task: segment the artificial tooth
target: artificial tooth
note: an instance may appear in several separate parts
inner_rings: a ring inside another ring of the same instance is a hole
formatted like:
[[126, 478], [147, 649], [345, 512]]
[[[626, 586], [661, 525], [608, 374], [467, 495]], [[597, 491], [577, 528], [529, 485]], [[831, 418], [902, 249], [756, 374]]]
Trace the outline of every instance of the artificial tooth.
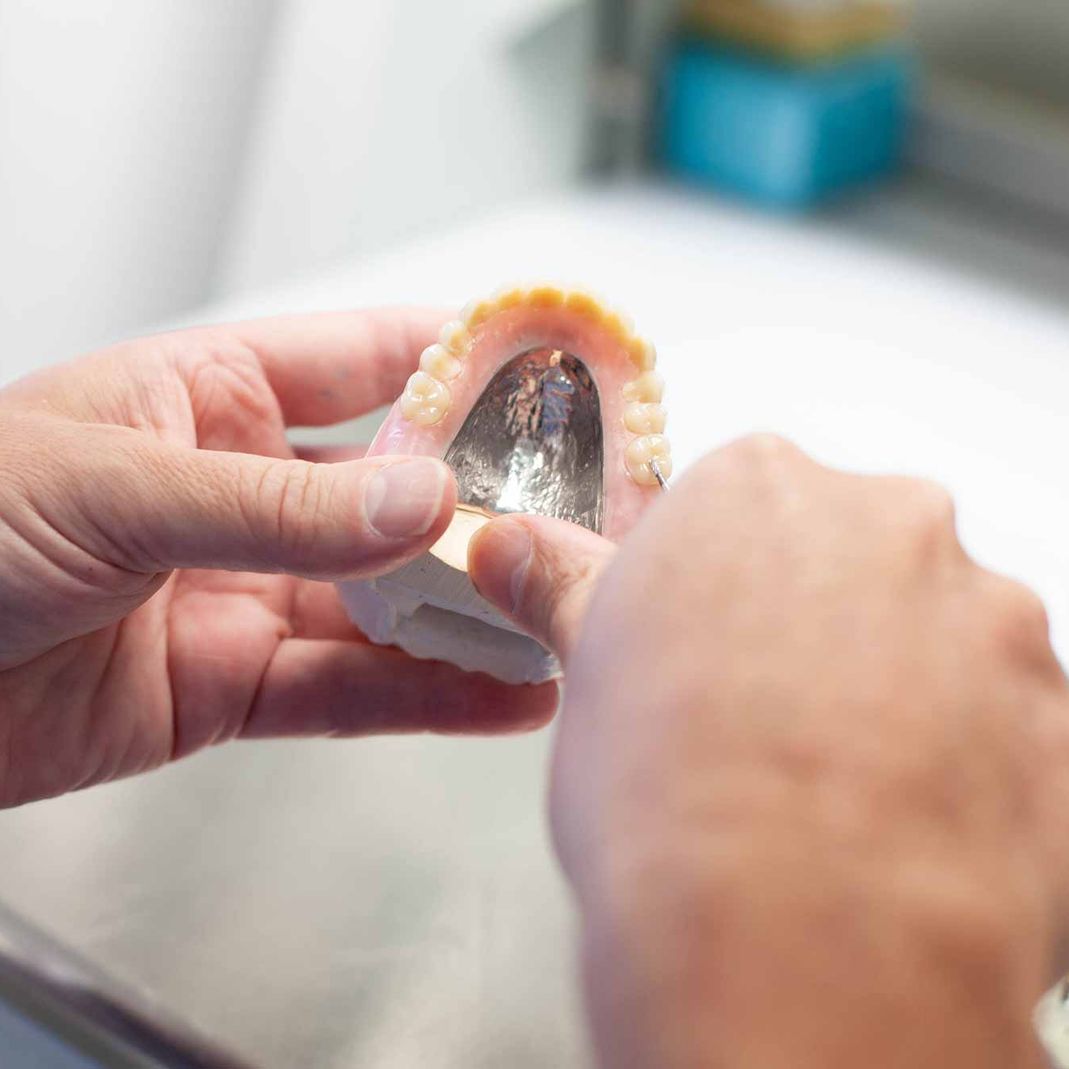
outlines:
[[417, 371], [410, 377], [400, 401], [401, 412], [404, 418], [421, 426], [432, 426], [440, 421], [448, 409], [450, 401], [449, 389], [441, 382], [422, 371]]
[[623, 387], [623, 397], [626, 402], [659, 403], [663, 400], [664, 381], [660, 374], [653, 370], [647, 370], [636, 378], [626, 383]]
[[470, 302], [464, 308], [461, 313], [461, 318], [468, 330], [473, 330], [492, 316], [496, 310], [495, 302], [488, 300], [479, 300]]
[[601, 319], [603, 314], [601, 302], [592, 294], [583, 290], [576, 290], [568, 293], [564, 301], [564, 305], [567, 309], [596, 320]]
[[650, 463], [655, 460], [661, 476], [666, 480], [671, 477], [672, 469], [671, 451], [667, 438], [661, 434], [649, 434], [633, 439], [626, 448], [625, 459], [627, 470], [636, 483], [645, 486], [658, 485], [659, 481]]
[[621, 345], [630, 348], [632, 332], [635, 328], [635, 324], [630, 321], [632, 317], [608, 308], [602, 315], [602, 325]]
[[445, 324], [440, 331], [439, 338], [439, 343], [455, 356], [459, 356], [465, 352], [470, 342], [470, 335], [464, 323], [458, 320], [454, 320]]
[[420, 369], [432, 378], [444, 382], [450, 381], [459, 375], [463, 365], [446, 347], [440, 344], [433, 344], [423, 351], [419, 364]]
[[623, 418], [627, 430], [638, 435], [661, 434], [665, 430], [667, 415], [665, 407], [658, 403], [631, 402], [625, 406]]
[[622, 342], [627, 344], [633, 335], [634, 323], [630, 316], [623, 312], [615, 309], [606, 309], [603, 320], [605, 328]]
[[560, 288], [556, 286], [547, 284], [532, 286], [528, 293], [528, 303], [535, 307], [552, 308], [561, 306], [564, 302], [564, 294]]
[[632, 361], [639, 370], [645, 372], [652, 371], [656, 363], [656, 350], [652, 343], [638, 336], [631, 336], [628, 342], [628, 352]]
[[461, 312], [461, 320], [449, 323], [441, 330], [440, 343], [455, 356], [463, 356], [471, 342], [471, 333], [499, 312], [520, 306], [541, 309], [561, 308], [593, 321], [618, 341], [640, 374], [623, 388], [625, 400], [643, 403], [659, 403], [663, 395], [663, 382], [655, 372], [656, 351], [652, 343], [634, 333], [634, 323], [628, 315], [607, 305], [599, 296], [583, 288], [566, 288], [546, 283], [530, 283], [501, 289], [488, 299], [469, 302]]
[[496, 306], [497, 310], [505, 310], [519, 305], [526, 302], [527, 292], [522, 287], [510, 286], [497, 291], [492, 298], [493, 302]]

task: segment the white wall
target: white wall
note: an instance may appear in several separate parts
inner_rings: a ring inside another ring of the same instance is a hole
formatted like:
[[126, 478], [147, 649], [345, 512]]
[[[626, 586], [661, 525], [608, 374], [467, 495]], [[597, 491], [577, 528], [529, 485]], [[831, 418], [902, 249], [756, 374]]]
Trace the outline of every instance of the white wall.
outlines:
[[346, 5], [330, 0], [307, 0], [288, 5], [279, 36], [242, 196], [238, 227], [223, 278], [224, 289], [245, 289], [297, 274], [312, 266], [373, 248], [400, 236], [510, 198], [560, 186], [576, 175], [581, 150], [589, 36], [584, 18], [567, 16], [576, 5], [554, 0], [372, 0]]
[[589, 36], [576, 0], [115, 0], [0, 0], [0, 382], [37, 364], [144, 328], [222, 295], [307, 273], [327, 261], [376, 248], [417, 229], [436, 226], [504, 200], [559, 187], [577, 173], [583, 127]]
[[260, 62], [276, 4], [267, 0], [0, 0], [0, 377], [20, 371], [27, 364], [96, 343], [158, 319], [209, 296], [219, 236], [226, 233]]

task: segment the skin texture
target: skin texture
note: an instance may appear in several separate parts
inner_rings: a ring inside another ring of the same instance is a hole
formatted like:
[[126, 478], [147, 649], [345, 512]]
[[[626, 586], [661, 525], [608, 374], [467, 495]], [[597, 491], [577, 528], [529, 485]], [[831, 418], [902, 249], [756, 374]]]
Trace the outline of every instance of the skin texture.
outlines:
[[[230, 738], [287, 735], [354, 735], [407, 731], [499, 733], [544, 724], [556, 706], [556, 687], [517, 688], [368, 644], [346, 619], [329, 580], [385, 572], [426, 549], [449, 523], [456, 491], [447, 467], [431, 460], [420, 474], [395, 458], [352, 460], [330, 452], [300, 461], [286, 438], [287, 425], [329, 424], [353, 417], [394, 399], [445, 316], [419, 309], [293, 317], [177, 333], [129, 342], [15, 383], [0, 393], [0, 806], [9, 806], [146, 770]], [[402, 487], [386, 484], [401, 469]]]
[[975, 565], [958, 544], [950, 499], [938, 487], [905, 479], [869, 478], [828, 471], [778, 439], [757, 438], [734, 444], [696, 464], [643, 519], [618, 551], [589, 532], [534, 518], [496, 520], [481, 531], [469, 551], [472, 576], [484, 595], [553, 647], [565, 663], [567, 684], [553, 771], [551, 815], [559, 855], [574, 887], [582, 919], [586, 986], [600, 1061], [612, 1067], [759, 1067], [763, 1069], [1001, 1069], [1043, 1066], [1029, 1023], [1031, 1008], [1061, 962], [1069, 867], [1069, 699], [1041, 605], [1030, 592]]
[[[1031, 1004], [1061, 962], [1069, 871], [1069, 700], [1041, 606], [1027, 590], [979, 569], [960, 548], [947, 495], [928, 484], [831, 473], [780, 441], [756, 438], [708, 456], [650, 509], [619, 550], [586, 530], [535, 518], [495, 520], [474, 539], [469, 565], [482, 592], [559, 653], [568, 673], [567, 701], [554, 761], [551, 809], [556, 843], [582, 912], [586, 984], [598, 1053], [607, 1067], [825, 1069], [1037, 1069], [1042, 1064], [1027, 1022]], [[441, 318], [431, 313], [395, 312], [283, 319], [162, 336], [119, 346], [0, 391], [0, 804], [11, 805], [155, 767], [204, 746], [241, 736], [515, 730], [545, 722], [555, 706], [555, 688], [513, 688], [363, 643], [323, 580], [374, 574], [422, 551], [448, 523], [456, 492], [444, 471], [392, 503], [423, 502], [418, 534], [399, 535], [397, 512], [383, 527], [379, 477], [397, 458], [296, 460], [284, 428], [346, 419], [395, 397]]]

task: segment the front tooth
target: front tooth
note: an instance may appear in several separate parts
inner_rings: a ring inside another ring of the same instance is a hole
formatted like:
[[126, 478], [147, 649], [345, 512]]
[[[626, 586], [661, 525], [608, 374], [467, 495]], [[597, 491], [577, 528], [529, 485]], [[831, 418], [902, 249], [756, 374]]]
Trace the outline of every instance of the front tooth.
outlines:
[[464, 323], [458, 320], [454, 320], [445, 324], [440, 331], [439, 338], [439, 343], [455, 356], [459, 356], [465, 352], [470, 342], [470, 335]]
[[450, 353], [446, 347], [440, 344], [433, 344], [423, 351], [419, 364], [420, 369], [432, 378], [444, 382], [450, 381], [458, 376], [462, 369], [462, 363]]
[[665, 407], [658, 403], [652, 403], [632, 402], [625, 406], [623, 418], [627, 430], [637, 435], [660, 434], [664, 432], [667, 416]]
[[564, 301], [565, 307], [572, 311], [595, 320], [600, 320], [604, 315], [602, 303], [596, 296], [588, 291], [579, 289], [568, 293]]
[[528, 294], [528, 303], [535, 307], [546, 308], [553, 308], [558, 307], [564, 303], [565, 295], [560, 287], [550, 284], [539, 284], [531, 287]]
[[623, 385], [623, 397], [626, 402], [659, 403], [663, 400], [664, 381], [660, 374], [653, 370], [649, 370]]
[[651, 461], [656, 461], [658, 469], [662, 477], [666, 480], [672, 475], [672, 464], [670, 447], [667, 438], [661, 434], [650, 434], [632, 439], [625, 452], [625, 460], [628, 472], [637, 484], [645, 486], [658, 485], [659, 481], [651, 466]]
[[450, 393], [447, 387], [441, 382], [422, 371], [417, 371], [410, 377], [400, 400], [400, 408], [404, 418], [421, 426], [432, 426], [440, 421], [448, 409], [450, 401]]
[[521, 304], [525, 301], [527, 294], [524, 288], [517, 286], [510, 286], [501, 289], [496, 292], [493, 297], [493, 301], [498, 310], [505, 310]]

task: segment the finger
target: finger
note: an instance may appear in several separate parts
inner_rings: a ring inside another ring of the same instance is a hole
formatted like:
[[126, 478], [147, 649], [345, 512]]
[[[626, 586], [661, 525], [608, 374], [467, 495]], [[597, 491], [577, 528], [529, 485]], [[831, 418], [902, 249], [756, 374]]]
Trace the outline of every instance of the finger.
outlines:
[[335, 584], [308, 580], [298, 580], [292, 599], [290, 613], [290, 621], [295, 637], [314, 639], [334, 639], [352, 642], [368, 642], [361, 631], [353, 624], [340, 599]]
[[478, 531], [469, 548], [469, 572], [477, 589], [488, 600], [546, 646], [566, 663], [574, 646], [596, 581], [615, 553], [615, 547], [605, 539], [577, 525], [542, 517], [525, 516], [496, 519]]
[[373, 310], [286, 316], [247, 322], [221, 328], [255, 352], [277, 397], [287, 425], [320, 426], [344, 421], [394, 401], [418, 363], [421, 351], [434, 342], [441, 326], [449, 317], [449, 311], [419, 308], [387, 308]]
[[294, 452], [297, 458], [303, 460], [314, 463], [334, 463], [345, 462], [363, 458], [367, 453], [369, 447], [365, 444], [358, 445], [294, 445]]
[[443, 662], [416, 660], [395, 649], [338, 641], [317, 641], [293, 638], [282, 641], [266, 672], [242, 732], [242, 737], [307, 736], [356, 736], [430, 731], [443, 734], [495, 734], [530, 730], [544, 725], [554, 715], [559, 697], [554, 683], [534, 687], [506, 685], [480, 673], [467, 673]]
[[449, 523], [456, 501], [455, 480], [446, 464], [430, 458], [379, 457], [340, 464], [319, 464], [178, 447], [113, 428], [93, 428], [94, 443], [80, 440], [81, 462], [54, 465], [53, 476], [39, 493], [52, 526], [105, 561], [146, 574], [176, 568], [213, 568], [237, 571], [284, 572], [322, 580], [375, 574], [395, 566], [429, 548]]

